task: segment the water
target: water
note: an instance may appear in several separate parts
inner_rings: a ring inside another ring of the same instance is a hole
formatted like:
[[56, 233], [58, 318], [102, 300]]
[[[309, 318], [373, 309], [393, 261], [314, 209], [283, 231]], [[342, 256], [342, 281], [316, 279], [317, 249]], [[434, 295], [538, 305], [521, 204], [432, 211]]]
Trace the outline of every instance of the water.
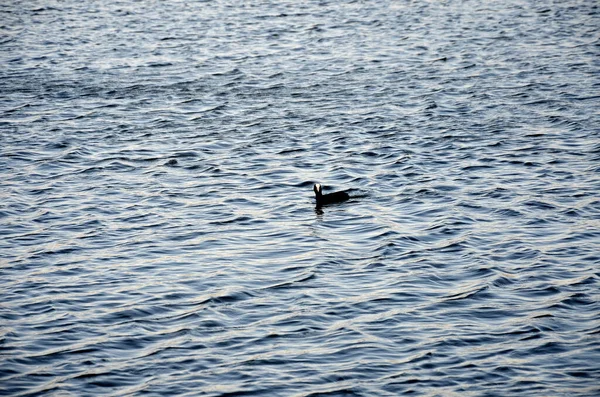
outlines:
[[[589, 396], [600, 394], [600, 110], [600, 6], [594, 1], [280, 1], [90, 1], [4, 2], [0, 7], [0, 394], [20, 396], [247, 395], [300, 396], [492, 395]], [[351, 201], [315, 210], [312, 184], [316, 181], [333, 190], [350, 189]]]

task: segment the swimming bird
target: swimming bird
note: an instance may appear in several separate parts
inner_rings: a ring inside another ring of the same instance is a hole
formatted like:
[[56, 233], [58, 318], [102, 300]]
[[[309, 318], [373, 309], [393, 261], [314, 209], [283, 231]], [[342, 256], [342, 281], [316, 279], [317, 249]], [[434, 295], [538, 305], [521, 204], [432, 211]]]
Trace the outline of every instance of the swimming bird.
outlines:
[[323, 195], [322, 192], [322, 188], [320, 184], [316, 183], [313, 188], [316, 196], [316, 203], [317, 207], [328, 204], [336, 203], [345, 201], [349, 199], [349, 195], [345, 191], [341, 191]]

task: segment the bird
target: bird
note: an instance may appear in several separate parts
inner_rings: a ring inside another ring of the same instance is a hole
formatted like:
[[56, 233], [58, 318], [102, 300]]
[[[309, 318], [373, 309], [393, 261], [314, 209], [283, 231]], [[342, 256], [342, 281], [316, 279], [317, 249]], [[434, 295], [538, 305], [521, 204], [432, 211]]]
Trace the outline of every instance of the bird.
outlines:
[[345, 191], [341, 191], [323, 195], [322, 190], [321, 184], [315, 182], [313, 189], [315, 193], [316, 197], [316, 204], [318, 208], [323, 205], [342, 202], [347, 200], [351, 197]]

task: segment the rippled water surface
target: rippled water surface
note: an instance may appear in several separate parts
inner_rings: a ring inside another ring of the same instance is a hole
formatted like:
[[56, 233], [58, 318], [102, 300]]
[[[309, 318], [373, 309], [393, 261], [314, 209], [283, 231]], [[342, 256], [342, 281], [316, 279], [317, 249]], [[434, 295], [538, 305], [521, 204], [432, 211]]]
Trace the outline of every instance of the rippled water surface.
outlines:
[[[463, 395], [591, 396], [600, 394], [600, 5], [594, 1], [267, 1], [51, 1], [1, 2], [0, 20], [0, 394], [69, 396], [198, 395], [348, 396]], [[350, 201], [316, 209], [311, 185], [320, 181], [329, 191], [349, 189]]]

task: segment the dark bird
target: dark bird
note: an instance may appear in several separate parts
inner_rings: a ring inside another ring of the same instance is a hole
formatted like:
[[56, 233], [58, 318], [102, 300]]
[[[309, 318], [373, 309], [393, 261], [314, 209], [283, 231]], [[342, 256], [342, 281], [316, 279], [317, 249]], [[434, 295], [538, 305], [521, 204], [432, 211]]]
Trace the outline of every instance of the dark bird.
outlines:
[[316, 196], [316, 204], [318, 208], [323, 205], [342, 202], [347, 200], [351, 197], [345, 191], [341, 191], [323, 195], [321, 186], [319, 183], [315, 183], [313, 188]]

